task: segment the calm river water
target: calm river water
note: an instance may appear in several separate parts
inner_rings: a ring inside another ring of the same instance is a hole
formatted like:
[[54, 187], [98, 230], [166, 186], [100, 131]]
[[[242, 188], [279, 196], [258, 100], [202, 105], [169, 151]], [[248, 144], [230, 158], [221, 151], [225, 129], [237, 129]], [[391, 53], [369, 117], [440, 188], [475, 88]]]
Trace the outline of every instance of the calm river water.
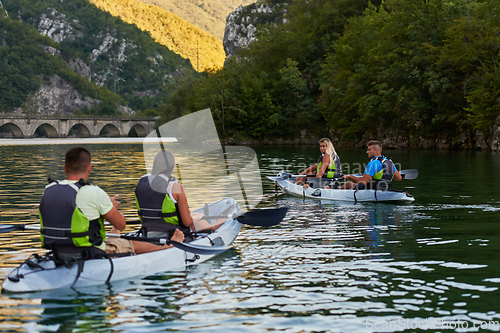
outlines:
[[[243, 227], [232, 249], [207, 262], [183, 271], [169, 272], [94, 288], [23, 295], [0, 294], [0, 332], [148, 332], [169, 331], [212, 332], [328, 332], [457, 331], [500, 331], [500, 223], [500, 154], [478, 152], [384, 151], [405, 169], [418, 169], [420, 174], [416, 180], [407, 180], [396, 184], [397, 188], [408, 190], [416, 199], [415, 203], [403, 205], [374, 203], [358, 204], [316, 201], [275, 194], [275, 187], [266, 177], [284, 169], [296, 173], [305, 165], [314, 164], [319, 154], [318, 147], [254, 147], [259, 159], [265, 195], [260, 207], [288, 206], [289, 212], [281, 224], [270, 228]], [[47, 177], [63, 179], [62, 164], [67, 144], [34, 144], [28, 141], [26, 145], [0, 145], [0, 223], [38, 223], [37, 208]], [[141, 143], [124, 142], [120, 144], [85, 144], [93, 153], [92, 183], [98, 184], [110, 194], [120, 193], [122, 204], [121, 209], [130, 221], [136, 217], [133, 188], [145, 170]], [[0, 279], [4, 279], [10, 271], [38, 249], [40, 237], [33, 231], [0, 233]], [[338, 150], [342, 162], [351, 173], [367, 160], [365, 150]]]

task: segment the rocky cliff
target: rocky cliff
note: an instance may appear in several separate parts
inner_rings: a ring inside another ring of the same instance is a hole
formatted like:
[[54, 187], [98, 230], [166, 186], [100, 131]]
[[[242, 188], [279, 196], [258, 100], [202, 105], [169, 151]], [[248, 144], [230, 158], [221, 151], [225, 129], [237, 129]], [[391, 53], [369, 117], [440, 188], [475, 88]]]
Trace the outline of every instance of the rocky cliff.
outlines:
[[270, 4], [258, 2], [245, 6], [241, 6], [227, 16], [223, 44], [226, 55], [226, 59], [234, 55], [240, 49], [244, 48], [255, 40], [257, 29], [265, 29], [265, 26], [271, 24], [280, 24], [286, 21], [286, 14], [288, 3], [276, 3]]

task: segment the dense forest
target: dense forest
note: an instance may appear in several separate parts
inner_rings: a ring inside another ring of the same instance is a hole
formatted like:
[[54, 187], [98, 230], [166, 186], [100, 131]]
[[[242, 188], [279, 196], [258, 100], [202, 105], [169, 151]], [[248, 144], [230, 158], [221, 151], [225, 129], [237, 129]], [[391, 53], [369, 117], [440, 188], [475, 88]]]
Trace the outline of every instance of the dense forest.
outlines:
[[500, 113], [500, 76], [497, 69], [500, 49], [500, 0], [459, 0], [452, 2], [437, 0], [416, 1], [412, 0], [359, 1], [341, 0], [299, 0], [291, 1], [268, 0], [269, 3], [290, 2], [285, 24], [263, 24], [258, 28], [257, 40], [237, 55], [227, 60], [223, 70], [202, 73], [202, 77], [188, 77], [171, 92], [170, 102], [162, 109], [163, 122], [183, 114], [210, 107], [223, 137], [235, 141], [262, 141], [279, 138], [295, 139], [306, 133], [317, 136], [328, 135], [345, 142], [359, 142], [365, 137], [392, 138], [416, 147], [421, 141], [432, 140], [448, 143], [450, 147], [474, 147], [476, 138], [482, 137], [491, 144]]

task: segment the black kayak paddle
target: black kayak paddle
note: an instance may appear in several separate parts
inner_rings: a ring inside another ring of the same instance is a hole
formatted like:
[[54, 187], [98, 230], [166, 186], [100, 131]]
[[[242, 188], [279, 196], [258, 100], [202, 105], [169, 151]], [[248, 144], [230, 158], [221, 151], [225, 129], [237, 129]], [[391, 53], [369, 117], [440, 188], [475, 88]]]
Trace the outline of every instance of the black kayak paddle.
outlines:
[[254, 211], [247, 212], [240, 215], [235, 214], [231, 215], [207, 216], [203, 216], [204, 219], [227, 218], [232, 218], [238, 220], [239, 223], [255, 226], [265, 227], [272, 226], [279, 224], [283, 219], [288, 211], [288, 207], [280, 207], [282, 208], [268, 209], [262, 209]]
[[[187, 243], [180, 243], [176, 241], [169, 240], [165, 238], [157, 238], [139, 237], [119, 234], [107, 233], [106, 236], [109, 237], [123, 238], [125, 239], [149, 242], [159, 244], [172, 244], [173, 246], [185, 251], [197, 254], [207, 255], [216, 254], [226, 251], [232, 247], [228, 246], [206, 246]], [[0, 233], [4, 233], [17, 230], [21, 231], [24, 230], [40, 230], [40, 225], [31, 225], [21, 224], [19, 225], [0, 225]]]

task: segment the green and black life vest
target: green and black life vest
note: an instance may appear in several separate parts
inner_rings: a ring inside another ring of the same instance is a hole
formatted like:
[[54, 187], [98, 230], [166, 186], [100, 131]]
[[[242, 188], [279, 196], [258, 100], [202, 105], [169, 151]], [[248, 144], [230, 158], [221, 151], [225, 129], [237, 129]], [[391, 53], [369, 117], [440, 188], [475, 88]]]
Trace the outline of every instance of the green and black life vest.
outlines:
[[[333, 165], [329, 164], [334, 167], [332, 169], [329, 165], [327, 168], [325, 172], [322, 177], [323, 178], [330, 178], [330, 179], [334, 178], [338, 178], [340, 175], [340, 160], [337, 155], [334, 155], [334, 161]], [[322, 153], [318, 159], [317, 164], [316, 175], [318, 174], [321, 169], [322, 162], [324, 155]]]
[[52, 249], [59, 247], [67, 247], [86, 248], [101, 245], [105, 237], [105, 229], [101, 218], [90, 221], [76, 205], [76, 196], [81, 186], [89, 185], [82, 180], [78, 182], [69, 184], [61, 184], [55, 181], [46, 186], [45, 190], [40, 203], [39, 210], [41, 233], [41, 239], [42, 247]]
[[373, 179], [374, 180], [381, 180], [392, 181], [394, 176], [394, 164], [392, 160], [387, 158], [384, 156], [376, 156], [370, 160], [370, 162], [376, 160], [380, 161], [382, 165], [382, 170], [374, 174]]
[[167, 187], [171, 181], [176, 181], [171, 179], [167, 176], [162, 174], [156, 175], [151, 175], [147, 174], [142, 177], [138, 183], [135, 190], [135, 196], [138, 213], [144, 227], [149, 231], [162, 231], [167, 232], [172, 230], [178, 228], [184, 231], [190, 231], [182, 223], [178, 210], [177, 204], [172, 200], [167, 192]]

